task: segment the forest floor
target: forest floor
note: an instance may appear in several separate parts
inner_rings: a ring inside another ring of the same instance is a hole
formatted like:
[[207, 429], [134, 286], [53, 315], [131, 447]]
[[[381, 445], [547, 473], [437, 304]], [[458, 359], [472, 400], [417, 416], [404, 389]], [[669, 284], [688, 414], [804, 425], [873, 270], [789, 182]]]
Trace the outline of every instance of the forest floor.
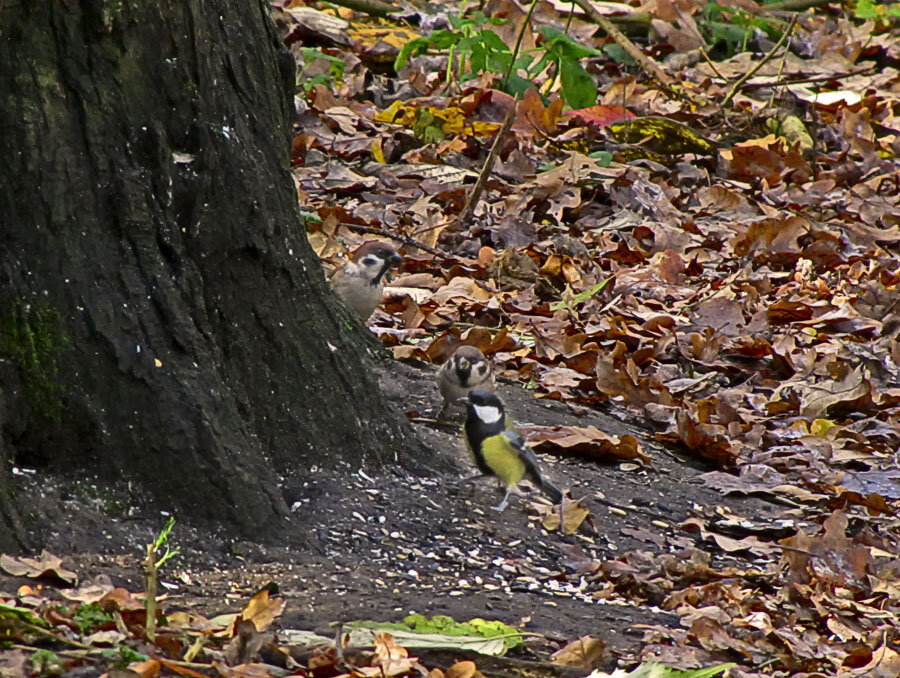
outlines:
[[[725, 497], [703, 485], [705, 468], [653, 443], [641, 423], [612, 407], [603, 412], [571, 409], [562, 403], [536, 399], [523, 388], [505, 385], [498, 390], [518, 422], [593, 425], [613, 435], [636, 434], [653, 463], [611, 465], [582, 459], [539, 456], [546, 475], [590, 509], [590, 518], [573, 537], [543, 530], [531, 497], [515, 497], [502, 515], [488, 508], [499, 500], [498, 490], [488, 482], [459, 487], [454, 481], [471, 472], [458, 434], [416, 424], [436, 459], [423, 460], [423, 476], [414, 476], [403, 470], [348, 469], [341, 473], [314, 468], [285, 482], [294, 510], [292, 545], [267, 545], [231, 538], [177, 522], [171, 539], [181, 553], [163, 569], [165, 611], [183, 610], [208, 616], [240, 610], [253, 593], [270, 582], [277, 583], [288, 604], [280, 621], [281, 628], [312, 630], [331, 637], [330, 623], [366, 620], [398, 622], [407, 614], [448, 615], [461, 622], [475, 617], [503, 621], [530, 634], [524, 657], [544, 659], [567, 643], [588, 634], [607, 643], [604, 668], [633, 663], [651, 627], [678, 628], [678, 615], [660, 609], [650, 592], [641, 603], [603, 594], [576, 571], [585, 562], [613, 562], [627, 552], [647, 554], [650, 561], [700, 544], [700, 534], [679, 527], [690, 517], [743, 516], [758, 524], [780, 518], [786, 508], [754, 497]], [[125, 487], [101, 491], [88, 480], [71, 481], [25, 474], [17, 476], [35, 500], [32, 513], [46, 548], [63, 559], [84, 583], [101, 576], [132, 591], [143, 591], [141, 559], [164, 519], [147, 513]], [[421, 369], [394, 362], [382, 380], [385, 395], [403, 411], [435, 412], [439, 402], [433, 368]], [[752, 555], [732, 556], [707, 544], [717, 567], [728, 565], [752, 566]], [[433, 474], [424, 469], [439, 460], [456, 466], [459, 474]], [[12, 591], [25, 580], [0, 574], [0, 590]]]

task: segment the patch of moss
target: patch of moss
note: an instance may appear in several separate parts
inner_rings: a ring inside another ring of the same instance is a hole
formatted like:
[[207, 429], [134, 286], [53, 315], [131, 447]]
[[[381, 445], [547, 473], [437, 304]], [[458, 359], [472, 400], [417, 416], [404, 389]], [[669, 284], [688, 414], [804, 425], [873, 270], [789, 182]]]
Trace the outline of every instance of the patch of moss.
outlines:
[[97, 604], [94, 603], [90, 604], [83, 604], [77, 607], [72, 617], [73, 621], [78, 624], [80, 632], [85, 635], [92, 633], [105, 627], [114, 624], [115, 621], [112, 615]]
[[103, 24], [107, 31], [112, 30], [114, 22], [122, 13], [124, 8], [122, 0], [108, 0], [102, 3], [101, 13]]
[[41, 420], [59, 421], [63, 409], [62, 388], [59, 378], [60, 355], [68, 339], [65, 333], [61, 316], [55, 309], [47, 305], [26, 305], [18, 301], [13, 308], [0, 316], [0, 352], [19, 368], [22, 378], [25, 396], [31, 410]]
[[419, 633], [437, 633], [447, 635], [456, 635], [479, 636], [485, 638], [502, 637], [508, 651], [509, 650], [524, 644], [520, 633], [517, 629], [499, 621], [490, 621], [479, 618], [472, 619], [467, 622], [458, 622], [451, 617], [442, 615], [435, 615], [430, 618], [421, 614], [413, 614], [404, 618], [403, 623], [413, 631]]

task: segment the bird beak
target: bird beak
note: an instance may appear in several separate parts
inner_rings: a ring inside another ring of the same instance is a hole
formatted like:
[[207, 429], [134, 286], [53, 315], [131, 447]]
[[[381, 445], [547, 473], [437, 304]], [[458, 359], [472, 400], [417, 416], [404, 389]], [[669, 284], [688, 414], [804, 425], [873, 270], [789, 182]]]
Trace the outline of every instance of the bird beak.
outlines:
[[394, 252], [391, 258], [391, 263], [395, 265], [399, 264], [403, 262], [403, 257], [398, 254], [399, 253]]

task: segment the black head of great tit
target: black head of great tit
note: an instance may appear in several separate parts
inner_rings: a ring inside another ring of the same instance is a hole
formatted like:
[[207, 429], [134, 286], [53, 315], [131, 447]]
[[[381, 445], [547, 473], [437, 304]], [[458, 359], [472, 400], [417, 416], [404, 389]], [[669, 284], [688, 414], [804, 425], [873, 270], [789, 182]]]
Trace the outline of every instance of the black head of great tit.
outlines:
[[365, 243], [356, 250], [347, 264], [332, 276], [331, 281], [332, 287], [348, 306], [360, 316], [365, 322], [380, 303], [384, 286], [384, 277], [390, 268], [404, 260], [393, 247], [384, 242], [372, 240]]
[[449, 359], [442, 365], [437, 378], [439, 390], [443, 398], [443, 403], [437, 419], [442, 419], [447, 409], [458, 404], [473, 390], [494, 391], [494, 378], [491, 363], [479, 349], [473, 346], [464, 345], [459, 347]]
[[542, 477], [535, 457], [520, 434], [514, 429], [506, 416], [503, 404], [495, 394], [480, 390], [473, 390], [465, 399], [467, 406], [467, 417], [463, 429], [468, 450], [480, 473], [498, 478], [506, 489], [504, 497], [494, 510], [501, 511], [505, 508], [512, 490], [526, 476], [555, 503], [562, 502], [563, 492]]

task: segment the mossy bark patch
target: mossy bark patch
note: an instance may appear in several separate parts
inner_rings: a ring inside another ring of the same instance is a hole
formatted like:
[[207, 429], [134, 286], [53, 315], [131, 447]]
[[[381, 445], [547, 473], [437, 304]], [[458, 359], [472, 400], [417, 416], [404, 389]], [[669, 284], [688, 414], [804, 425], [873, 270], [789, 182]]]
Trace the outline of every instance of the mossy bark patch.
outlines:
[[67, 339], [62, 318], [55, 309], [47, 305], [27, 305], [19, 301], [11, 309], [0, 315], [0, 354], [10, 360], [19, 370], [30, 413], [38, 420], [59, 421], [64, 406], [63, 389], [59, 376], [61, 355]]

